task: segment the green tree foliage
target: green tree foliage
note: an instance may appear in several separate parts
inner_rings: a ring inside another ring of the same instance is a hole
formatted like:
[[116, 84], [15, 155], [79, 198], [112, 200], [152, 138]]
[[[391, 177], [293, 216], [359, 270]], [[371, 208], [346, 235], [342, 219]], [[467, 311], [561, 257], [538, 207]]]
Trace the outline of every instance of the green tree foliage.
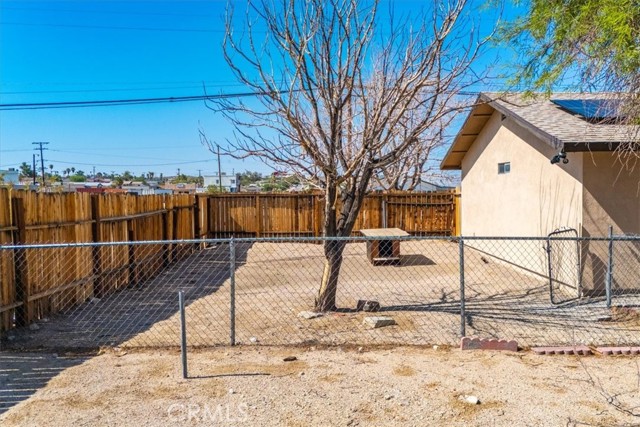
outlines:
[[208, 185], [206, 191], [210, 194], [217, 194], [226, 192], [224, 190], [224, 189], [221, 190], [219, 185]]
[[193, 176], [189, 176], [185, 174], [181, 174], [176, 176], [176, 177], [172, 179], [172, 183], [176, 184], [180, 183], [189, 184], [194, 183], [198, 185], [202, 185], [204, 181], [204, 178], [202, 177]]
[[[515, 83], [525, 85], [530, 89], [551, 92], [556, 84], [574, 85], [578, 88], [632, 93], [632, 101], [637, 107], [640, 103], [638, 96], [640, 89], [640, 0], [530, 0], [526, 1], [516, 0], [516, 4], [527, 5], [527, 13], [505, 27], [502, 39], [519, 51], [521, 68], [515, 79]], [[635, 109], [635, 118], [640, 117], [640, 110]]]
[[243, 187], [250, 184], [255, 183], [263, 179], [262, 174], [258, 172], [246, 171], [240, 174], [240, 183]]
[[22, 163], [19, 167], [21, 177], [29, 177], [33, 176], [33, 170], [31, 166], [27, 163], [26, 162], [22, 162]]
[[73, 175], [69, 176], [69, 181], [74, 182], [86, 182], [87, 180], [86, 176], [84, 174], [80, 174], [81, 171], [79, 171], [79, 172]]

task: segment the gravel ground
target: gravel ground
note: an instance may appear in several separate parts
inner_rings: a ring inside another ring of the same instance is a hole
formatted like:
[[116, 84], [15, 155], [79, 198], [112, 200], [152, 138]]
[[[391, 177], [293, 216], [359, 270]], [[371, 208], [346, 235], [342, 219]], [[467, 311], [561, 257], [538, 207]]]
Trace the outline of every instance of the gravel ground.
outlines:
[[[73, 363], [74, 356], [0, 354], [5, 359], [24, 357], [36, 364], [30, 371], [38, 373], [37, 362], [46, 365], [43, 369], [52, 373], [48, 382], [0, 415], [2, 426], [96, 426], [125, 425], [148, 426], [178, 425], [325, 426], [445, 425], [454, 426], [570, 426], [584, 425], [615, 426], [640, 424], [640, 399], [638, 357], [611, 357], [537, 356], [529, 352], [512, 353], [465, 351], [426, 347], [364, 348], [264, 347], [242, 346], [194, 352], [190, 355], [190, 379], [182, 380], [178, 353], [174, 351], [132, 352], [113, 350], [97, 356], [79, 358]], [[25, 373], [24, 369], [4, 369], [2, 396], [11, 396], [12, 376]], [[481, 402], [474, 405], [460, 401], [460, 396], [475, 395]], [[294, 355], [298, 360], [287, 362], [282, 359]], [[15, 364], [24, 367], [23, 359]]]

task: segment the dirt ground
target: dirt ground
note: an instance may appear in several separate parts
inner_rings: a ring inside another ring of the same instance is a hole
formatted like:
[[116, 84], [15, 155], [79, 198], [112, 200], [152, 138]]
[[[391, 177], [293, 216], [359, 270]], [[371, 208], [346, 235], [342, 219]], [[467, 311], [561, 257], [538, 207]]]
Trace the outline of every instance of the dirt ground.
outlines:
[[[0, 419], [2, 426], [100, 426], [123, 425], [150, 426], [206, 425], [295, 426], [423, 426], [427, 425], [470, 426], [616, 426], [640, 424], [640, 373], [638, 357], [562, 356], [537, 356], [529, 352], [509, 353], [453, 350], [445, 348], [407, 347], [368, 349], [349, 348], [277, 347], [244, 346], [192, 352], [189, 356], [189, 380], [182, 379], [179, 353], [175, 351], [134, 352], [115, 349], [91, 358], [86, 356], [0, 353], [4, 362], [0, 372], [3, 398], [12, 397], [20, 376], [27, 377], [29, 372], [49, 380], [6, 408]], [[463, 403], [464, 396], [477, 396], [479, 404]], [[287, 362], [282, 359], [292, 355], [298, 360]]]
[[[235, 321], [236, 343], [278, 345], [313, 343], [337, 345], [353, 344], [364, 345], [378, 344], [409, 345], [441, 344], [456, 345], [461, 335], [459, 256], [457, 243], [443, 239], [402, 242], [402, 264], [373, 266], [367, 260], [364, 242], [347, 244], [337, 297], [341, 311], [310, 320], [301, 319], [298, 313], [312, 308], [324, 262], [322, 245], [307, 243], [238, 243], [235, 276]], [[178, 290], [184, 290], [187, 302], [186, 313], [189, 345], [205, 347], [228, 344], [230, 339], [230, 305], [229, 252], [226, 243], [197, 252], [164, 270], [152, 279], [133, 288], [125, 288], [98, 301], [92, 300], [61, 315], [43, 321], [31, 329], [11, 332], [5, 345], [18, 349], [41, 348], [49, 349], [109, 346], [145, 347], [165, 347], [179, 345]], [[513, 267], [468, 247], [465, 251], [465, 292], [466, 314], [464, 321], [467, 336], [516, 339], [521, 346], [582, 344], [591, 345], [637, 345], [640, 334], [640, 315], [622, 318], [607, 310], [602, 299], [559, 306], [550, 304], [548, 280]], [[353, 311], [360, 298], [380, 301], [382, 315], [392, 316], [398, 325], [374, 330], [363, 327], [363, 318], [371, 314]], [[531, 253], [540, 255], [539, 241]]]

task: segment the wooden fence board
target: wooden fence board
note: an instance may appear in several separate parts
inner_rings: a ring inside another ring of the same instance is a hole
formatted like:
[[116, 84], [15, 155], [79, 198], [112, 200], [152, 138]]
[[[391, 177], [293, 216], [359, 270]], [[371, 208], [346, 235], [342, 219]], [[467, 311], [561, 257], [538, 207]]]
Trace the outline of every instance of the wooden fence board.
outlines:
[[[16, 301], [14, 267], [14, 251], [0, 251], [0, 332], [10, 329], [15, 310]], [[7, 188], [0, 188], [0, 245], [9, 245], [13, 243], [13, 225], [11, 215], [11, 191]]]
[[[200, 203], [201, 209], [206, 209], [207, 214], [200, 214], [203, 221], [200, 229], [203, 236], [215, 238], [252, 236], [263, 237], [321, 236], [324, 207], [324, 197], [318, 194], [225, 194], [206, 196], [206, 203]], [[414, 235], [450, 235], [454, 233], [455, 225], [455, 192], [435, 192], [433, 193], [411, 193], [371, 194], [366, 197], [354, 227], [353, 235], [358, 235], [360, 229], [390, 227], [397, 227], [405, 230]]]
[[[325, 200], [321, 194], [273, 194], [159, 195], [141, 196], [118, 193], [97, 194], [81, 193], [40, 193], [0, 188], [0, 245], [21, 244], [184, 240], [205, 237], [298, 237], [321, 236]], [[135, 286], [161, 272], [164, 267], [196, 250], [198, 245], [177, 243], [173, 244], [151, 243], [142, 245], [125, 244], [113, 246], [6, 250], [0, 251], [0, 333], [14, 327], [14, 316], [26, 324], [82, 303], [94, 297], [101, 297], [127, 286]], [[367, 196], [355, 224], [354, 235], [364, 228], [399, 227], [413, 234], [452, 234], [456, 226], [456, 194], [451, 192], [417, 194], [409, 193], [375, 194]], [[16, 204], [23, 214], [17, 216], [11, 204]]]

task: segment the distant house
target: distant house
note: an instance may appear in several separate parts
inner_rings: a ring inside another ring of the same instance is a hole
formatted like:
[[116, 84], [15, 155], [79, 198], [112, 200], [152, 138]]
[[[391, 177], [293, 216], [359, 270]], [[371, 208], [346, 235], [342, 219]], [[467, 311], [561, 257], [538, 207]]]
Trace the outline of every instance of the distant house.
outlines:
[[419, 192], [441, 191], [445, 191], [454, 190], [456, 187], [441, 185], [426, 181], [421, 181], [414, 189], [414, 191]]
[[260, 192], [261, 190], [261, 186], [255, 183], [252, 183], [241, 187], [243, 188], [242, 189], [241, 192]]
[[125, 182], [126, 181], [119, 187], [123, 190], [130, 194], [143, 194], [151, 188], [142, 182], [138, 181]]
[[105, 192], [111, 185], [111, 181], [107, 180], [103, 180], [80, 182], [73, 182], [66, 178], [59, 184], [64, 192], [74, 192], [85, 193], [100, 194]]
[[0, 177], [2, 177], [2, 180], [0, 180], [0, 184], [11, 184], [15, 185], [20, 183], [20, 178], [19, 180], [20, 175], [19, 171], [13, 168], [10, 168], [6, 170], [0, 170]]
[[282, 179], [291, 177], [295, 176], [295, 175], [289, 172], [283, 171], [274, 171], [273, 173], [272, 171], [271, 177], [275, 179]]
[[[639, 127], [616, 124], [617, 101], [602, 94], [570, 94], [562, 93], [546, 98], [526, 98], [519, 94], [499, 95], [482, 93], [440, 165], [443, 170], [461, 170], [461, 231], [463, 236], [545, 236], [557, 229], [574, 229], [579, 236], [606, 236], [609, 224], [616, 234], [640, 234], [640, 167], [630, 171], [622, 169], [614, 150], [621, 144], [638, 137]], [[542, 273], [547, 271], [547, 259], [540, 242], [532, 242], [529, 249], [512, 247], [510, 251], [487, 250], [531, 270]], [[601, 282], [603, 258], [593, 247], [575, 248], [580, 252], [569, 258], [581, 260], [581, 280]]]
[[144, 190], [140, 193], [143, 195], [167, 195], [174, 194], [174, 191], [170, 189], [158, 188], [149, 188]]
[[[413, 190], [413, 191], [418, 192], [424, 192], [443, 191], [452, 190], [456, 187], [449, 186], [445, 186], [426, 181], [421, 180]], [[385, 187], [378, 184], [374, 184], [372, 190], [377, 192], [384, 191]], [[408, 190], [409, 184], [408, 182], [407, 185], [403, 190]]]
[[219, 188], [221, 186], [223, 191], [228, 192], [239, 192], [241, 187], [240, 182], [240, 174], [233, 174], [229, 175], [223, 172], [222, 174], [208, 175], [203, 176], [204, 180], [204, 187], [205, 189], [211, 186]]
[[195, 194], [197, 190], [197, 185], [194, 183], [178, 183], [174, 184], [167, 184], [163, 185], [163, 190], [169, 190], [175, 194]]

